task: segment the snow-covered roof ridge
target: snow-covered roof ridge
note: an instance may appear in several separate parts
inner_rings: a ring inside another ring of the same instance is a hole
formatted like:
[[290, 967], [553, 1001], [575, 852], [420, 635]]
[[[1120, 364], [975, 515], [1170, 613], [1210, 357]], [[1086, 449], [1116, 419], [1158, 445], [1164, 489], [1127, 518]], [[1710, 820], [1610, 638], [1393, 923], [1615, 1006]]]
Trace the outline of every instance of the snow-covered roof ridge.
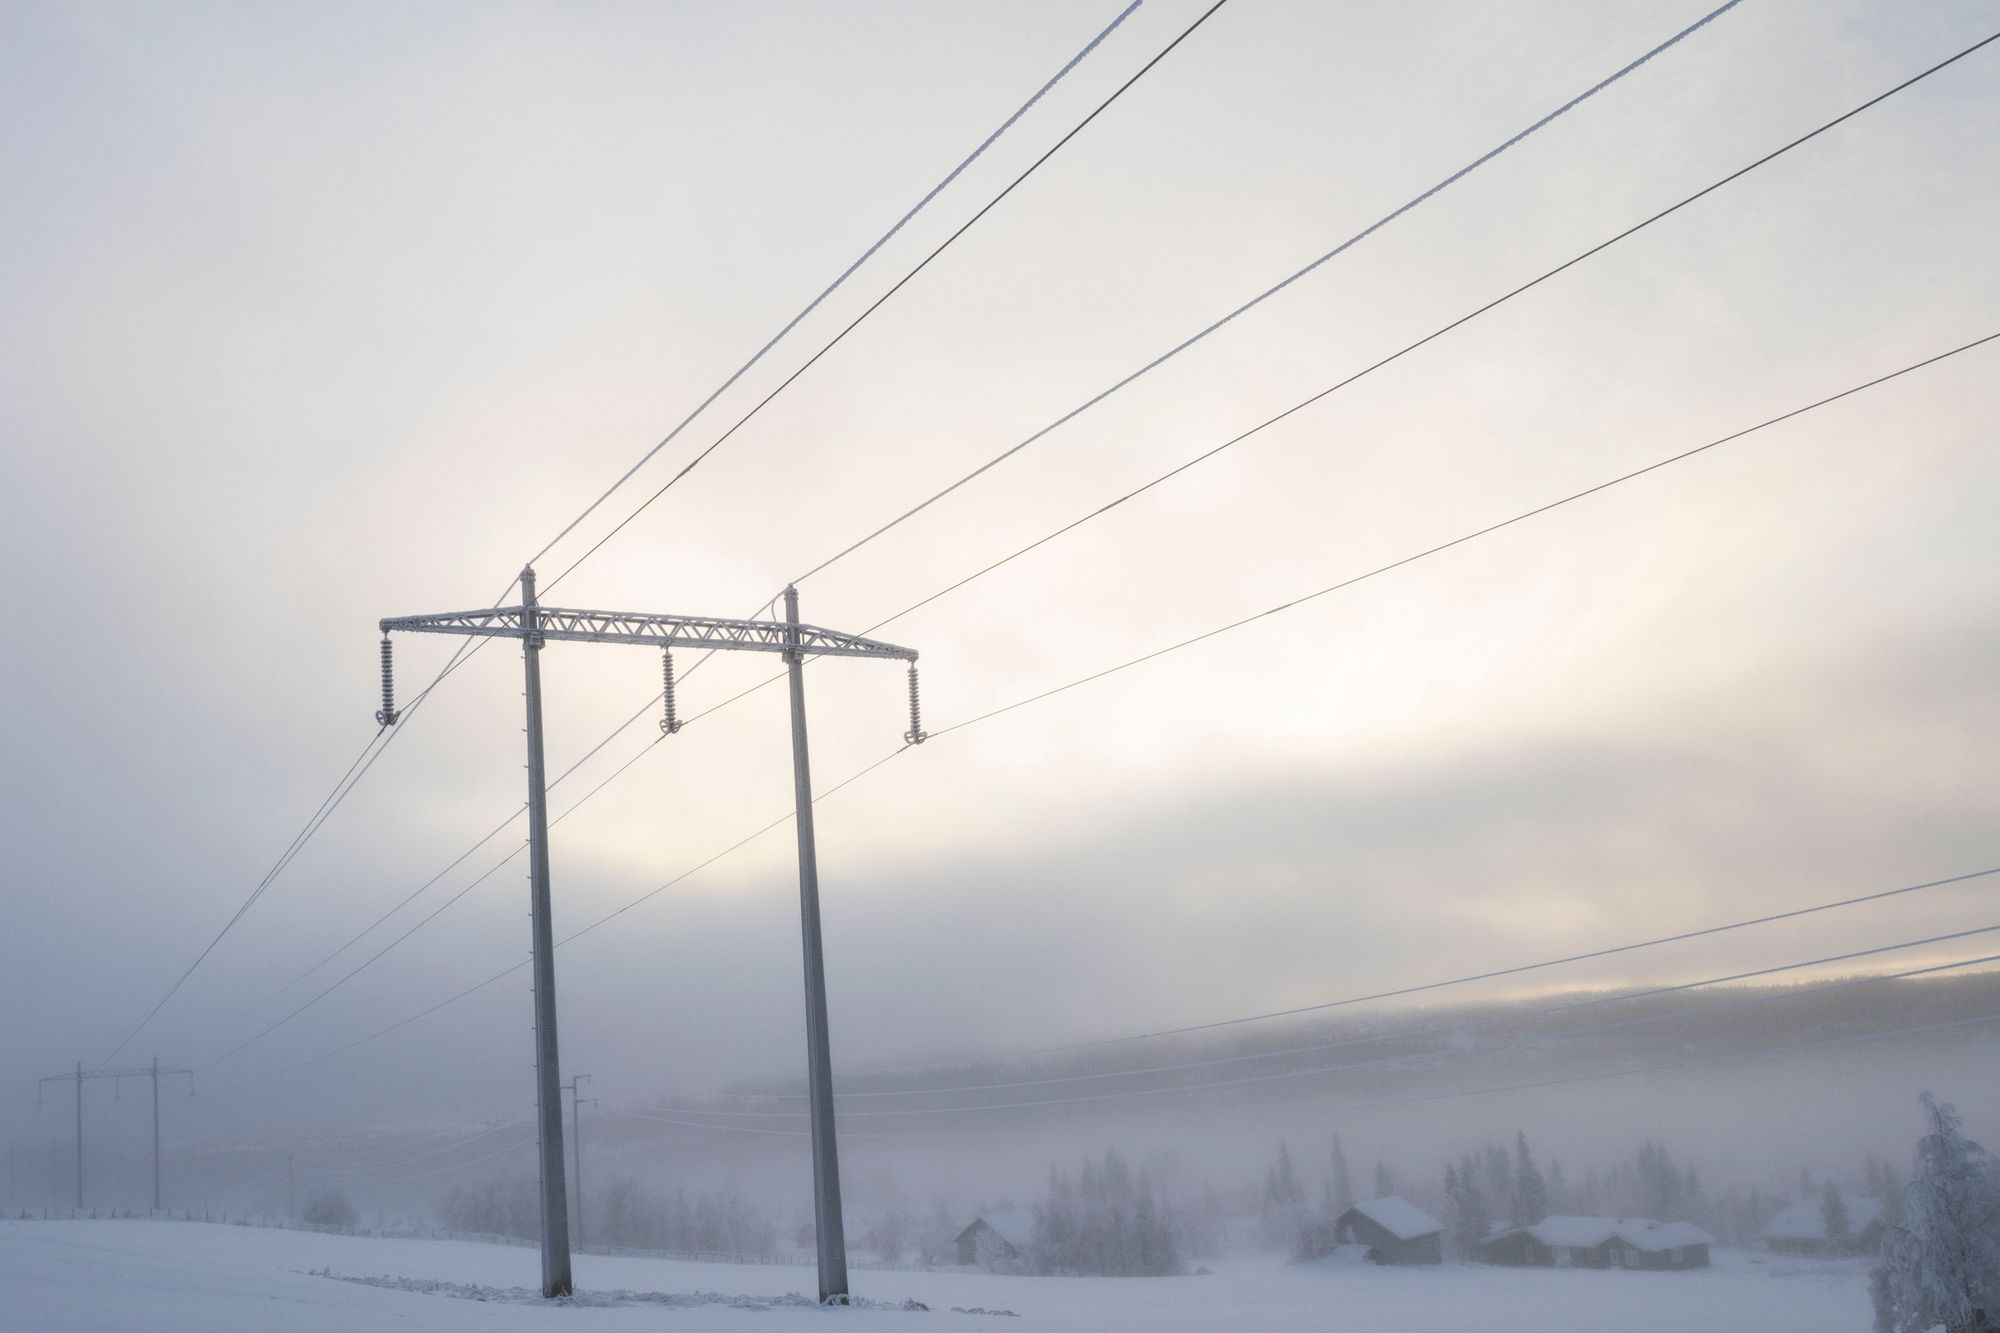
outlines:
[[1381, 1198], [1355, 1203], [1352, 1208], [1400, 1240], [1408, 1241], [1443, 1231], [1442, 1225], [1414, 1205], [1396, 1195], [1390, 1195]]
[[1646, 1218], [1554, 1215], [1534, 1224], [1500, 1233], [1505, 1236], [1525, 1232], [1544, 1245], [1569, 1248], [1594, 1248], [1615, 1236], [1640, 1251], [1652, 1252], [1692, 1245], [1714, 1244], [1713, 1237], [1690, 1222], [1661, 1222]]
[[[1772, 1239], [1802, 1241], [1823, 1241], [1827, 1239], [1823, 1203], [1820, 1198], [1809, 1198], [1790, 1205], [1777, 1213], [1763, 1229], [1760, 1235]], [[1865, 1198], [1842, 1199], [1850, 1224], [1850, 1232], [1857, 1235], [1880, 1219], [1881, 1205], [1877, 1199]]]
[[[1683, 1221], [1673, 1222], [1660, 1222], [1635, 1219], [1622, 1219], [1619, 1224], [1617, 1234], [1628, 1243], [1639, 1249], [1651, 1252], [1693, 1245], [1708, 1245], [1714, 1243], [1714, 1238], [1695, 1224]], [[1639, 1225], [1637, 1230], [1632, 1229], [1635, 1222]]]
[[1553, 1215], [1538, 1222], [1503, 1234], [1516, 1234], [1522, 1230], [1545, 1245], [1575, 1248], [1590, 1248], [1600, 1244], [1614, 1234], [1615, 1224], [1612, 1219], [1602, 1217]]
[[1026, 1250], [1032, 1242], [1034, 1233], [1034, 1214], [1032, 1209], [1010, 1209], [979, 1214], [973, 1222], [984, 1221], [995, 1234], [1018, 1250]]

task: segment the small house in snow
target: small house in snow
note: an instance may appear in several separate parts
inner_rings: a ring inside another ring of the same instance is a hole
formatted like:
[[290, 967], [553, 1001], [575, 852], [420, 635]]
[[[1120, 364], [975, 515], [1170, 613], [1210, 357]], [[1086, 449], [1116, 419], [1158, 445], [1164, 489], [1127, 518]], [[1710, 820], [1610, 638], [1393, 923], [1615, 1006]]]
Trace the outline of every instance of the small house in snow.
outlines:
[[977, 1217], [955, 1237], [957, 1260], [962, 1265], [989, 1265], [1025, 1257], [1031, 1246], [1034, 1227], [1032, 1210], [1017, 1209], [990, 1213]]
[[1395, 1195], [1353, 1204], [1334, 1221], [1334, 1244], [1364, 1246], [1368, 1260], [1383, 1264], [1437, 1264], [1442, 1262], [1442, 1225], [1418, 1208]]
[[1676, 1270], [1709, 1266], [1712, 1237], [1689, 1222], [1664, 1223], [1647, 1219], [1567, 1216], [1551, 1216], [1536, 1224], [1499, 1231], [1480, 1246], [1480, 1257], [1490, 1263], [1519, 1266], [1663, 1269]]
[[1767, 1247], [1778, 1252], [1812, 1255], [1873, 1254], [1878, 1252], [1887, 1229], [1879, 1201], [1867, 1198], [1843, 1200], [1849, 1220], [1849, 1235], [1845, 1242], [1830, 1241], [1827, 1232], [1823, 1199], [1808, 1198], [1785, 1208], [1772, 1218], [1760, 1234]]

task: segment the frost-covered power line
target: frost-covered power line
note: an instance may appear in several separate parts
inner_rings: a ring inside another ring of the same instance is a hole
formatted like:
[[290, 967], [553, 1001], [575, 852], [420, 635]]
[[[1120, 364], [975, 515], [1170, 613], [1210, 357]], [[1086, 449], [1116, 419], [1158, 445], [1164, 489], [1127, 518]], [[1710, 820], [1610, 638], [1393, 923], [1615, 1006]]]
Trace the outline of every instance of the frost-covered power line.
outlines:
[[[1846, 399], [2000, 339], [1998, 331], [1891, 371], [1745, 428], [1659, 460], [1281, 604], [932, 732], [933, 739], [952, 734], [1308, 603], [1645, 476], [1815, 410]], [[792, 815], [784, 814], [689, 869], [557, 942], [563, 945], [598, 928], [788, 822]], [[412, 1016], [317, 1057], [245, 1082], [255, 1082], [303, 1069], [377, 1039], [487, 987], [527, 965], [524, 960]], [[1345, 1001], [1105, 1040], [1132, 1041], [1288, 1016]], [[814, 796], [815, 804], [875, 771], [911, 748], [906, 744]], [[1937, 881], [1874, 895], [1882, 898], [1954, 881]], [[1984, 869], [1955, 879], [1967, 879], [1995, 873]], [[1523, 969], [1505, 969], [1493, 975], [1508, 975]]]
[[[675, 439], [711, 405], [760, 362], [778, 344], [963, 173], [1138, 9], [1144, 0], [1133, 0], [1107, 25], [907, 211], [788, 322], [608, 488], [524, 563], [533, 566]], [[702, 457], [717, 447], [711, 444]], [[560, 576], [544, 588], [551, 589]]]
[[[865, 633], [873, 633], [910, 614], [969, 585], [1195, 468], [1428, 344], [1452, 332], [1687, 207], [2000, 39], [1995, 33], [1895, 85], [1552, 268], [1242, 432], [947, 585], [868, 627]], [[779, 672], [697, 714], [704, 717], [784, 678]], [[592, 749], [592, 755], [646, 713], [660, 699], [657, 695]], [[434, 877], [390, 912], [398, 910], [436, 881]], [[361, 934], [380, 924], [380, 918]]]
[[1310, 262], [1202, 328], [1017, 443], [800, 575], [793, 583], [801, 583], [842, 560], [1024, 450], [1304, 278], [1608, 88], [1737, 6], [1742, 0], [1729, 0], [1647, 51]]
[[[2000, 39], [1996, 33], [1908, 78], [1629, 227], [1267, 419], [942, 588], [867, 628], [869, 634], [963, 588], [1211, 459], [1593, 257]], [[280, 994], [352, 946], [408, 905], [526, 810], [524, 805], [448, 865], [336, 949], [279, 989]], [[567, 770], [563, 778], [650, 712], [660, 697], [657, 693]], [[690, 718], [691, 722], [730, 705], [783, 678], [780, 672], [724, 699]]]
[[[682, 432], [908, 224], [1136, 11], [1144, 0], [1133, 0], [1105, 27], [870, 246], [595, 501], [588, 506], [536, 554], [538, 559], [570, 532]], [[97, 1064], [101, 1069], [143, 1031], [291, 863], [400, 733], [383, 723], [273, 865], [215, 935], [139, 1021]], [[403, 711], [412, 716], [437, 686], [484, 645], [484, 641], [459, 643], [448, 662]], [[512, 582], [494, 599], [496, 607], [516, 585]], [[721, 443], [718, 439], [694, 461], [707, 457]], [[581, 559], [563, 572], [572, 572]]]

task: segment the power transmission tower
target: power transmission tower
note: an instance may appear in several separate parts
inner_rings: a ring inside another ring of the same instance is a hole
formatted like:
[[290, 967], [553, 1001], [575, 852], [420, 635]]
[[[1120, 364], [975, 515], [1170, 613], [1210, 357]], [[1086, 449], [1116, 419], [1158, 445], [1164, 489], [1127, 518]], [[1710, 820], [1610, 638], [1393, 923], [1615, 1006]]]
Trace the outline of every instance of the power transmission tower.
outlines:
[[153, 1159], [153, 1211], [159, 1211], [162, 1206], [159, 1082], [161, 1077], [187, 1076], [192, 1096], [194, 1071], [190, 1069], [161, 1067], [156, 1056], [149, 1067], [85, 1071], [79, 1060], [71, 1073], [44, 1077], [38, 1081], [38, 1097], [42, 1085], [71, 1081], [74, 1085], [75, 1107], [75, 1208], [83, 1208], [84, 1147], [82, 1089], [86, 1081], [98, 1079], [150, 1078], [152, 1086]]
[[591, 1076], [586, 1074], [574, 1074], [569, 1084], [564, 1085], [564, 1089], [570, 1092], [572, 1100], [571, 1123], [573, 1170], [572, 1192], [575, 1199], [575, 1245], [579, 1250], [585, 1245], [584, 1228], [584, 1206], [581, 1167], [581, 1130], [580, 1107], [585, 1104], [597, 1105], [598, 1099], [580, 1099], [580, 1084], [590, 1080]]
[[821, 1304], [847, 1304], [848, 1281], [840, 1196], [802, 667], [808, 655], [890, 658], [909, 662], [911, 745], [924, 740], [918, 704], [916, 650], [800, 623], [796, 588], [785, 589], [785, 621], [544, 608], [536, 600], [534, 570], [522, 570], [520, 606], [382, 619], [382, 707], [376, 718], [384, 727], [396, 723], [390, 635], [394, 631], [522, 639], [524, 646], [531, 896], [540, 1145], [543, 1291], [548, 1298], [569, 1293], [572, 1287], [567, 1198], [564, 1175], [549, 883], [548, 833], [539, 658], [544, 643], [555, 640], [659, 646], [663, 651], [663, 733], [678, 732], [671, 648], [779, 653], [788, 664], [790, 692], [804, 961], [818, 1274]]

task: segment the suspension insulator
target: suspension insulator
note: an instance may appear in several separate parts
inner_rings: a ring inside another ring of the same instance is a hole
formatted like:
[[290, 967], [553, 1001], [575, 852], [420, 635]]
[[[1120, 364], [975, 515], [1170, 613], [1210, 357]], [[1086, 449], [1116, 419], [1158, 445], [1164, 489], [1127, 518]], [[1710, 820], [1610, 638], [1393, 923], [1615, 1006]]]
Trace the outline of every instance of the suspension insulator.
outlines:
[[908, 680], [910, 719], [910, 728], [904, 737], [907, 744], [914, 745], [923, 743], [927, 738], [921, 722], [918, 674], [916, 663], [912, 662], [908, 669]]
[[378, 725], [386, 728], [395, 724], [400, 718], [394, 702], [393, 665], [393, 652], [390, 638], [386, 633], [382, 639], [380, 648], [382, 707], [375, 715]]
[[671, 648], [663, 649], [663, 692], [662, 696], [664, 713], [659, 723], [660, 731], [666, 735], [676, 734], [682, 726], [677, 714], [675, 677]]

